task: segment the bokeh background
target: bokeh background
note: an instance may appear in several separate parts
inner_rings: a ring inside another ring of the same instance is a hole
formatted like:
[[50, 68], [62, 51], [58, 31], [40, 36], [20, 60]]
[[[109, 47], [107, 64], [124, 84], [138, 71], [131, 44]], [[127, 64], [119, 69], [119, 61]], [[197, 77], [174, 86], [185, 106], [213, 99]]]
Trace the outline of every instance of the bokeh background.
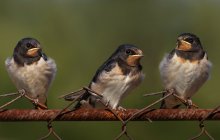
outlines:
[[[165, 53], [171, 51], [175, 46], [177, 36], [181, 33], [186, 32], [192, 32], [199, 36], [205, 49], [208, 53], [209, 57], [213, 64], [212, 75], [210, 79], [193, 98], [193, 101], [202, 108], [213, 108], [220, 104], [219, 96], [220, 68], [219, 59], [220, 45], [220, 1], [216, 0], [183, 0], [178, 1], [174, 0], [120, 0], [116, 1], [112, 0], [58, 0], [48, 1], [40, 0], [36, 1], [22, 0], [17, 1], [9, 0], [1, 0], [0, 5], [0, 94], [8, 93], [17, 91], [9, 78], [5, 69], [4, 62], [6, 58], [12, 55], [13, 49], [18, 41], [24, 37], [33, 37], [38, 39], [41, 43], [46, 54], [56, 60], [58, 70], [56, 78], [49, 92], [48, 103], [50, 108], [62, 108], [68, 103], [58, 99], [58, 96], [78, 89], [83, 86], [88, 85], [96, 70], [110, 55], [120, 44], [127, 43], [135, 44], [144, 51], [145, 56], [142, 61], [146, 77], [142, 85], [123, 101], [122, 105], [126, 108], [141, 108], [149, 104], [159, 97], [142, 97], [142, 94], [160, 91], [162, 87], [159, 76], [158, 65]], [[168, 121], [166, 122], [155, 122], [151, 123], [141, 122], [133, 122], [129, 123], [129, 132], [132, 137], [138, 140], [148, 139], [153, 140], [160, 140], [164, 139], [175, 140], [185, 140], [199, 133], [198, 122], [174, 122]], [[56, 131], [64, 140], [71, 139], [82, 140], [86, 139], [95, 140], [100, 139], [111, 140], [117, 136], [120, 132], [120, 122], [56, 122], [54, 125]], [[39, 138], [47, 133], [46, 122], [0, 122], [0, 140], [33, 140]], [[206, 122], [207, 128], [214, 138], [219, 139], [220, 122]], [[32, 108], [32, 104], [23, 98], [8, 108]], [[1, 99], [0, 101], [1, 105], [9, 99]], [[200, 139], [207, 139], [207, 137], [203, 137]]]

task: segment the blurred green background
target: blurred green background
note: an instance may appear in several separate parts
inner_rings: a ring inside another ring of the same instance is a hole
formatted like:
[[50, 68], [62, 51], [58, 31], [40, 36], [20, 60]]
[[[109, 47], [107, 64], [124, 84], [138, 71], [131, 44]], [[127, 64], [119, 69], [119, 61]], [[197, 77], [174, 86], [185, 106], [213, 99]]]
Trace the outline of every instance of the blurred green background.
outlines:
[[[120, 44], [127, 43], [135, 44], [144, 51], [145, 56], [142, 61], [146, 77], [142, 85], [123, 101], [122, 105], [126, 108], [141, 108], [149, 104], [159, 97], [151, 97], [145, 98], [141, 95], [143, 94], [162, 90], [158, 69], [158, 65], [165, 53], [171, 51], [175, 46], [177, 36], [181, 33], [186, 32], [192, 32], [199, 36], [205, 49], [208, 53], [209, 57], [213, 64], [212, 74], [211, 78], [192, 99], [201, 108], [213, 108], [220, 104], [219, 97], [219, 89], [218, 89], [220, 78], [219, 74], [220, 68], [219, 59], [220, 45], [220, 1], [216, 0], [183, 0], [166, 0], [151, 0], [147, 1], [141, 0], [73, 0], [58, 0], [48, 1], [40, 0], [36, 1], [24, 0], [15, 1], [9, 0], [1, 0], [0, 5], [0, 85], [0, 94], [17, 91], [8, 76], [4, 66], [4, 62], [6, 58], [12, 55], [13, 49], [18, 41], [24, 37], [33, 37], [38, 39], [41, 43], [46, 54], [56, 60], [58, 70], [56, 78], [49, 92], [48, 103], [50, 108], [63, 108], [67, 103], [57, 98], [58, 96], [78, 89], [83, 86], [88, 85], [96, 70]], [[151, 123], [139, 122], [131, 122], [128, 127], [130, 135], [137, 140], [149, 139], [150, 140], [161, 140], [165, 139], [174, 140], [185, 140], [199, 133], [198, 122], [169, 122], [155, 122]], [[56, 132], [64, 139], [77, 139], [75, 140], [88, 139], [95, 140], [100, 139], [111, 140], [117, 136], [120, 132], [120, 122], [56, 122], [54, 125]], [[46, 122], [0, 122], [0, 140], [33, 140], [39, 138], [47, 133]], [[220, 138], [219, 130], [220, 126], [220, 122], [207, 122], [206, 124], [209, 131], [216, 140]], [[27, 100], [23, 99], [10, 106], [10, 108], [32, 108], [32, 105]], [[2, 104], [9, 99], [1, 99]], [[207, 139], [207, 136], [200, 139]]]

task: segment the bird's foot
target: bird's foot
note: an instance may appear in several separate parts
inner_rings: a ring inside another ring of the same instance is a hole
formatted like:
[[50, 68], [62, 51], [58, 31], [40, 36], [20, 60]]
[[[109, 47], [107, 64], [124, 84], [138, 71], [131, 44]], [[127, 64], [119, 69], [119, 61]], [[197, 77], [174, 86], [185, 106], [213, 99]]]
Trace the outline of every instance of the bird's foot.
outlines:
[[19, 91], [18, 89], [18, 93], [22, 96], [25, 96], [26, 95], [26, 91], [24, 89], [20, 89]]
[[198, 108], [198, 106], [194, 104], [193, 103], [191, 99], [187, 99], [186, 101], [186, 105], [187, 109], [194, 109]]
[[123, 106], [118, 106], [117, 110], [122, 111], [126, 111], [126, 108], [122, 107]]
[[187, 109], [198, 108], [198, 106], [194, 104], [190, 98], [186, 99], [185, 99], [181, 97], [176, 94], [173, 94], [173, 96], [184, 104], [187, 108]]
[[48, 107], [44, 104], [40, 103], [38, 98], [33, 98], [29, 96], [28, 96], [25, 92], [23, 96], [34, 104], [35, 108], [38, 109], [40, 108], [44, 110], [44, 109], [48, 109]]
[[40, 103], [38, 98], [34, 99], [29, 97], [26, 98], [29, 99], [31, 102], [32, 100], [33, 105], [34, 103], [35, 108], [39, 110], [44, 110], [49, 108], [45, 105], [41, 103]]

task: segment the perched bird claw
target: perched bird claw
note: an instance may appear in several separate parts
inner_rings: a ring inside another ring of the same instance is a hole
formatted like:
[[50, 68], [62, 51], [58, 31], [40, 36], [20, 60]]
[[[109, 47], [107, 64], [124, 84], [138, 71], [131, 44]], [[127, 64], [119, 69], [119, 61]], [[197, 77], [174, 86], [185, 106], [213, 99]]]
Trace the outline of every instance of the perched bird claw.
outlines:
[[127, 109], [121, 106], [118, 106], [117, 110], [120, 111], [126, 111]]
[[27, 93], [26, 92], [24, 89], [20, 89], [19, 91], [18, 89], [18, 93], [22, 96], [23, 96]]

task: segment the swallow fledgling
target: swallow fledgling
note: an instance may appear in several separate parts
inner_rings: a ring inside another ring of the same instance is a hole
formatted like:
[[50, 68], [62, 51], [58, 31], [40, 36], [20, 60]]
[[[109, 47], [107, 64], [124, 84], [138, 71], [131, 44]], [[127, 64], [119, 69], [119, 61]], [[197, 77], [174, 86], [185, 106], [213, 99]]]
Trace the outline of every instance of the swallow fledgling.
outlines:
[[[165, 89], [172, 89], [176, 92], [174, 93], [180, 97], [180, 98], [186, 100], [190, 107], [192, 104], [191, 98], [199, 89], [208, 79], [210, 75], [210, 71], [212, 66], [211, 62], [208, 59], [207, 53], [204, 50], [201, 43], [199, 38], [195, 35], [190, 33], [184, 33], [180, 35], [179, 35], [177, 39], [177, 44], [176, 48], [171, 51], [171, 53], [167, 54], [160, 63], [159, 68], [162, 81], [163, 84]], [[161, 105], [161, 108], [177, 108], [181, 105], [181, 101], [175, 97], [171, 96], [164, 100]]]
[[[40, 42], [33, 38], [24, 38], [19, 41], [14, 49], [13, 56], [11, 57], [6, 59], [5, 63], [8, 74], [18, 90], [25, 90], [25, 92], [29, 97], [34, 99], [38, 101], [40, 103], [46, 106], [47, 106], [47, 93], [50, 86], [56, 74], [57, 69], [55, 61], [52, 59], [47, 57], [45, 53], [43, 53], [42, 48], [40, 44]], [[35, 105], [35, 108], [40, 109], [41, 109], [40, 106]]]
[[[144, 78], [144, 75], [142, 71], [142, 67], [140, 63], [140, 61], [143, 56], [143, 52], [139, 49], [133, 45], [127, 44], [123, 44], [125, 45], [120, 45], [116, 51], [111, 55], [97, 71], [90, 84], [89, 83], [89, 88], [102, 96], [101, 100], [112, 109], [124, 109], [119, 105], [123, 98], [127, 96], [131, 91], [141, 83]], [[86, 102], [91, 106], [96, 108], [101, 106], [96, 101], [97, 97], [93, 96], [92, 96], [87, 92], [86, 91], [76, 106], [78, 107], [82, 105], [82, 101]], [[75, 98], [74, 95], [70, 94], [63, 97], [64, 99], [68, 100], [72, 100]]]

